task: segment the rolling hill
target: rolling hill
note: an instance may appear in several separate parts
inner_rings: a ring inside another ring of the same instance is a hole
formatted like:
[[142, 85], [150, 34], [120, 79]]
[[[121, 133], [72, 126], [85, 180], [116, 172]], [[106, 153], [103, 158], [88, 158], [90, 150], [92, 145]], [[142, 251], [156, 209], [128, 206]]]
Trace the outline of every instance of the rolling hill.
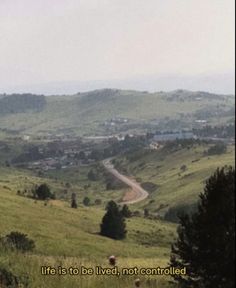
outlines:
[[[45, 98], [40, 98], [44, 96], [32, 96], [26, 100], [24, 95], [7, 95], [0, 97], [0, 130], [13, 131], [26, 134], [69, 133], [80, 135], [98, 135], [132, 131], [146, 131], [152, 127], [158, 125], [167, 129], [180, 129], [180, 127], [193, 128], [197, 119], [203, 119], [213, 124], [225, 123], [233, 120], [234, 116], [234, 97], [231, 95], [220, 95], [203, 92], [193, 92], [185, 90], [178, 90], [170, 92], [164, 92], [150, 93], [146, 92], [111, 89], [105, 89], [73, 95], [55, 96], [49, 96]], [[118, 119], [120, 118], [125, 119], [125, 123], [113, 123], [112, 119]], [[35, 102], [37, 99], [41, 99], [41, 104], [36, 106]]]

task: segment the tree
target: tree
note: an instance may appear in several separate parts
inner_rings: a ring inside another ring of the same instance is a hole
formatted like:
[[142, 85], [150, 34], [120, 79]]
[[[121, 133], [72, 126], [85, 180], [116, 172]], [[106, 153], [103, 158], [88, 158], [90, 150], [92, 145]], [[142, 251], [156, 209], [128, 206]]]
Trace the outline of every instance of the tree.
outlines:
[[55, 199], [55, 195], [52, 193], [51, 192], [49, 186], [46, 184], [41, 184], [40, 186], [36, 188], [35, 194], [37, 195], [38, 199], [43, 200], [45, 200], [49, 198], [50, 199]]
[[85, 198], [84, 196], [83, 202], [84, 206], [89, 206], [90, 204], [90, 198], [86, 196]]
[[72, 193], [71, 198], [71, 208], [75, 208], [76, 209], [77, 208], [76, 193]]
[[126, 236], [127, 231], [126, 230], [126, 226], [125, 219], [116, 203], [114, 201], [110, 201], [107, 206], [107, 211], [102, 220], [101, 229], [101, 235], [114, 239], [119, 240], [124, 239]]
[[35, 248], [35, 244], [34, 241], [28, 238], [27, 235], [20, 232], [11, 232], [11, 233], [2, 238], [1, 237], [1, 242], [5, 245], [11, 248], [14, 248], [23, 252], [30, 251], [31, 251]]
[[225, 167], [220, 169], [218, 168], [214, 174], [208, 179], [205, 186], [204, 193], [200, 194], [200, 200], [196, 212], [191, 215], [183, 214], [180, 218], [180, 225], [178, 229], [178, 240], [172, 245], [171, 266], [179, 268], [186, 268], [187, 272], [187, 276], [174, 276], [175, 280], [181, 283], [182, 287], [196, 287], [213, 288], [218, 287], [230, 288], [234, 287], [234, 272], [235, 250], [234, 246], [235, 238], [235, 216], [234, 212], [235, 188], [235, 170], [231, 167]]
[[128, 206], [126, 205], [127, 204], [123, 205], [121, 212], [121, 214], [124, 216], [122, 217], [129, 218], [132, 216], [132, 212], [130, 211]]

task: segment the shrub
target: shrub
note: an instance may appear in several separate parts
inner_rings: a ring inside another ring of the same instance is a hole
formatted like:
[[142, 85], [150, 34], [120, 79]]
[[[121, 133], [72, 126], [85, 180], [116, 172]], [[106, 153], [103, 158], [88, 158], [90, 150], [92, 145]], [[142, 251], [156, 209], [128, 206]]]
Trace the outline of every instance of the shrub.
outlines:
[[55, 195], [52, 193], [51, 192], [49, 186], [46, 184], [41, 184], [38, 188], [37, 186], [35, 193], [38, 199], [42, 200], [51, 199], [55, 199]]
[[0, 285], [1, 285], [0, 287], [19, 287], [18, 285], [20, 284], [17, 276], [16, 276], [11, 272], [4, 268], [1, 268], [0, 266]]
[[181, 171], [183, 172], [187, 170], [187, 167], [184, 163], [180, 168]]
[[84, 206], [89, 206], [90, 204], [90, 198], [86, 197], [84, 197], [83, 202]]
[[35, 248], [35, 244], [33, 240], [28, 238], [27, 235], [19, 232], [11, 232], [11, 233], [6, 235], [5, 237], [1, 238], [1, 242], [6, 246], [20, 251], [23, 252], [31, 251]]
[[121, 214], [122, 212], [123, 217], [128, 218], [130, 218], [132, 216], [132, 212], [130, 211], [128, 206], [126, 204], [124, 205], [123, 206], [121, 210]]

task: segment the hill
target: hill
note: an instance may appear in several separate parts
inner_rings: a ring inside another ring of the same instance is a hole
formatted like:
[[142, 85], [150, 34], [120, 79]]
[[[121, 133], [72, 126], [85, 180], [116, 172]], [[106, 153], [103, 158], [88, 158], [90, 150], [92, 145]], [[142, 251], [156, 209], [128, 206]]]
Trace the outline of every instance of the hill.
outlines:
[[[0, 129], [19, 132], [26, 134], [69, 133], [81, 135], [97, 135], [143, 131], [156, 127], [168, 129], [192, 128], [197, 125], [196, 120], [202, 119], [206, 121], [210, 124], [220, 124], [233, 121], [234, 115], [234, 97], [231, 95], [219, 95], [202, 92], [193, 92], [185, 90], [178, 90], [170, 92], [164, 92], [150, 93], [146, 92], [111, 89], [105, 89], [73, 95], [61, 96], [50, 96], [45, 98], [33, 96], [7, 96], [1, 99], [0, 106], [1, 113], [0, 114]], [[31, 101], [26, 106], [25, 97], [30, 97]], [[36, 104], [39, 99], [41, 104]]]
[[171, 142], [158, 150], [140, 150], [115, 159], [114, 163], [117, 169], [125, 174], [135, 178], [143, 187], [149, 191], [149, 197], [144, 201], [136, 205], [136, 209], [147, 209], [152, 213], [157, 214], [171, 221], [177, 221], [177, 214], [182, 211], [193, 210], [199, 195], [203, 190], [205, 182], [218, 166], [219, 167], [226, 165], [234, 165], [235, 151], [235, 145], [228, 145], [226, 153], [209, 155], [206, 152], [215, 145], [205, 143], [181, 146], [179, 143]]
[[[0, 186], [0, 235], [3, 236], [12, 231], [19, 231], [28, 235], [36, 244], [36, 250], [30, 254], [23, 254], [5, 249], [0, 243], [0, 269], [3, 267], [15, 275], [21, 278], [24, 283], [28, 282], [28, 287], [32, 288], [47, 287], [83, 287], [87, 288], [98, 287], [106, 288], [110, 287], [119, 288], [132, 285], [135, 276], [106, 277], [94, 275], [90, 276], [45, 276], [41, 275], [41, 266], [47, 265], [53, 267], [63, 266], [67, 268], [84, 266], [93, 268], [98, 265], [108, 267], [108, 255], [117, 255], [119, 268], [126, 267], [163, 267], [167, 264], [169, 257], [170, 245], [175, 237], [175, 225], [164, 221], [152, 220], [136, 217], [127, 220], [128, 230], [128, 238], [123, 241], [116, 241], [99, 235], [99, 226], [105, 211], [101, 208], [90, 207], [86, 208], [79, 205], [78, 209], [71, 209], [66, 201], [52, 200], [45, 206], [43, 202], [20, 196], [16, 193], [17, 185], [24, 182], [26, 176], [21, 172], [12, 171], [8, 169], [7, 171], [1, 171], [1, 175], [7, 172], [8, 178]], [[164, 287], [168, 287], [167, 278], [159, 276], [147, 277], [142, 276], [142, 281], [149, 283], [149, 287], [155, 287], [157, 282]], [[32, 182], [39, 181], [35, 178], [30, 178]]]
[[26, 113], [30, 111], [37, 112], [39, 112], [43, 110], [46, 105], [46, 103], [45, 96], [40, 95], [24, 94], [13, 94], [11, 95], [2, 95], [2, 97], [0, 97], [0, 115], [12, 114], [21, 113]]

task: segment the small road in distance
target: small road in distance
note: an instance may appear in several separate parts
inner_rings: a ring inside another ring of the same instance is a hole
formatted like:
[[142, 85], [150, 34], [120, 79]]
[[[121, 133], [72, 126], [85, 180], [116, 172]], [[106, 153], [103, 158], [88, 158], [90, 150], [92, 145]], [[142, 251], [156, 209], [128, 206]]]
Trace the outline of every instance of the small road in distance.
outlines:
[[118, 179], [127, 185], [131, 188], [131, 191], [128, 191], [124, 197], [123, 196], [123, 201], [119, 204], [132, 204], [137, 203], [144, 200], [145, 199], [149, 196], [149, 193], [138, 184], [135, 180], [131, 179], [124, 175], [120, 173], [115, 169], [113, 164], [111, 162], [112, 159], [110, 158], [108, 159], [103, 160], [103, 164], [107, 171], [117, 178]]

